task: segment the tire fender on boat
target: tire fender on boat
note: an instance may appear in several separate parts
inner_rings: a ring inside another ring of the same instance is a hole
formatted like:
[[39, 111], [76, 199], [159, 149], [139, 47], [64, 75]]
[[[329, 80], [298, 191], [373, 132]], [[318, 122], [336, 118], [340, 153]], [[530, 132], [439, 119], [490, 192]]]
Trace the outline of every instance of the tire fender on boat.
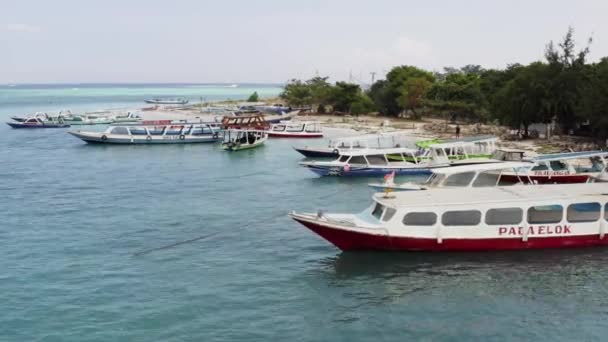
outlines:
[[152, 140], [151, 136], [149, 134], [146, 138], [146, 142], [147, 140], [148, 142]]
[[337, 149], [335, 149], [331, 152], [333, 152], [333, 154], [339, 155], [339, 150]]
[[107, 141], [107, 136], [106, 135], [102, 135], [101, 138], [102, 141]]
[[180, 140], [184, 140], [185, 139], [185, 135], [181, 134], [179, 137]]

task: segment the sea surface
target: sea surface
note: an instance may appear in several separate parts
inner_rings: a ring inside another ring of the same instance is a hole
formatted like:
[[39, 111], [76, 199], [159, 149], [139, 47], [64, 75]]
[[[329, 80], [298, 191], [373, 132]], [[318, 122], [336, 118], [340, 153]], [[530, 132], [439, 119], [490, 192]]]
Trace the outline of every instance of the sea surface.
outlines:
[[[286, 216], [291, 211], [360, 211], [369, 205], [371, 193], [364, 180], [320, 178], [296, 164], [301, 158], [291, 146], [325, 143], [321, 140], [274, 139], [257, 149], [232, 153], [221, 151], [218, 145], [91, 146], [67, 134], [65, 129], [13, 130], [2, 123], [0, 135], [0, 341], [459, 341], [474, 340], [595, 341], [608, 339], [608, 249], [466, 254], [384, 253], [342, 253]], [[158, 96], [185, 96], [211, 99], [245, 99], [254, 89], [264, 96], [277, 95], [280, 89], [270, 84], [233, 88], [209, 85], [113, 85], [21, 86], [0, 88], [0, 120], [7, 121], [9, 115], [69, 108], [88, 110], [140, 105], [143, 98]]]

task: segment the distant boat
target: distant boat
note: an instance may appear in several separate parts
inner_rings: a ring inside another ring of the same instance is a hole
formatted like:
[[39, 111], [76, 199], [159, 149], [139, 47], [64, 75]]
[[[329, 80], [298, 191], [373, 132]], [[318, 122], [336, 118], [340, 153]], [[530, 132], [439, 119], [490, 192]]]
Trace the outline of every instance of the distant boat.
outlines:
[[7, 122], [7, 125], [15, 129], [27, 129], [50, 128], [63, 128], [70, 127], [70, 125], [65, 123], [61, 117], [56, 121], [47, 121], [43, 120], [38, 117], [34, 117], [26, 120], [22, 122]]
[[70, 131], [68, 133], [88, 143], [127, 144], [174, 144], [197, 143], [209, 143], [221, 140], [219, 129], [213, 127], [207, 124], [169, 124], [148, 126], [144, 125], [124, 126], [111, 126], [103, 132], [77, 131]]
[[146, 103], [153, 104], [173, 104], [182, 105], [186, 104], [190, 101], [184, 98], [155, 98], [153, 99], [145, 100]]
[[292, 122], [288, 121], [276, 124], [272, 124], [270, 129], [268, 133], [270, 137], [304, 138], [319, 138], [323, 137], [323, 133], [319, 122], [310, 121], [296, 122]]

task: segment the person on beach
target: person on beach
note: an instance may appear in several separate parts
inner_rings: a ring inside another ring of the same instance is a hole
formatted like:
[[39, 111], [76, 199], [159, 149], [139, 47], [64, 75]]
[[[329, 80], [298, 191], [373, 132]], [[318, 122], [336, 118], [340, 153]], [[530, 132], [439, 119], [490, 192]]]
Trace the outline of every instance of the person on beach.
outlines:
[[457, 123], [455, 130], [455, 135], [456, 139], [459, 139], [460, 137], [460, 127]]

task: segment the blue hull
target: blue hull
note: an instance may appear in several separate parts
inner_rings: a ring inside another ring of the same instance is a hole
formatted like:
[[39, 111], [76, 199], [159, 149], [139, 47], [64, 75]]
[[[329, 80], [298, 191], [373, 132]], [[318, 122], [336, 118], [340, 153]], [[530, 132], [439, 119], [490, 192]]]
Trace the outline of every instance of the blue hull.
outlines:
[[66, 124], [62, 125], [60, 124], [54, 125], [55, 124], [36, 125], [26, 124], [17, 122], [13, 123], [9, 122], [6, 124], [15, 129], [31, 129], [52, 128], [67, 128], [71, 126]]
[[353, 176], [364, 177], [376, 177], [383, 176], [394, 171], [396, 175], [429, 175], [433, 172], [428, 168], [408, 168], [398, 169], [376, 168], [359, 168], [353, 167], [346, 171], [342, 168], [336, 167], [327, 167], [307, 166], [311, 171], [321, 176], [336, 176], [349, 177]]

